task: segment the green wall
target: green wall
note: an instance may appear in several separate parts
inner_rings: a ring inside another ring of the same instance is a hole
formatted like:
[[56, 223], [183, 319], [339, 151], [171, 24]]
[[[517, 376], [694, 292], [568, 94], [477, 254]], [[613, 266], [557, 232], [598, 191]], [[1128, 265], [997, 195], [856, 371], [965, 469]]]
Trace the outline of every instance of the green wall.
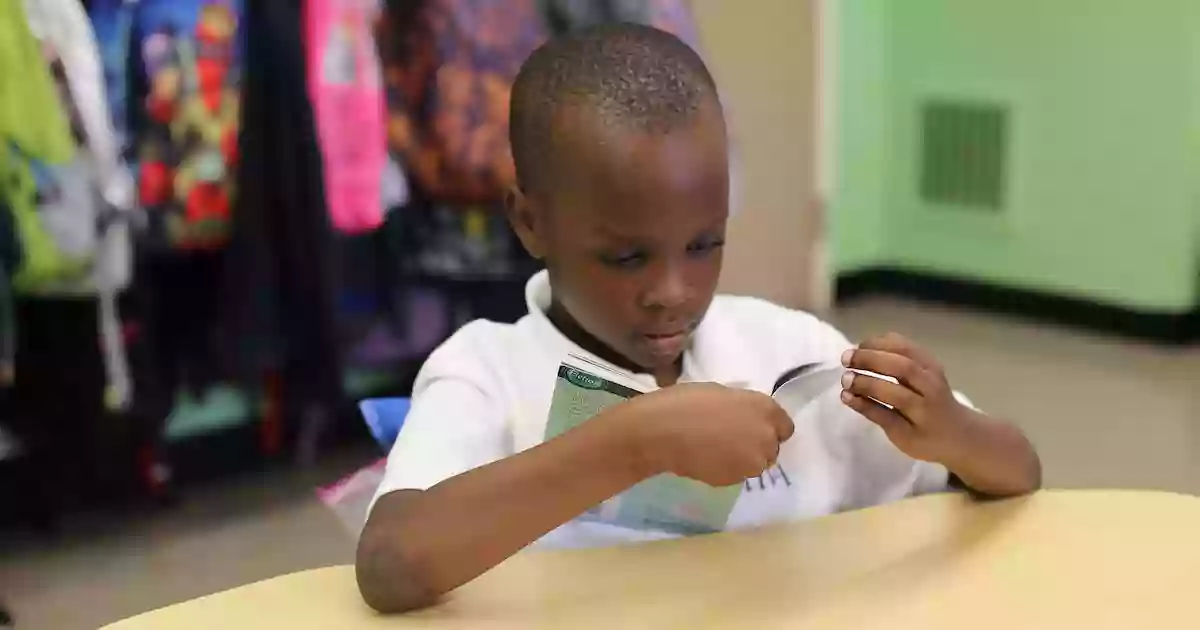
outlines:
[[834, 0], [832, 8], [837, 12], [837, 81], [835, 153], [837, 157], [836, 179], [830, 207], [833, 250], [837, 272], [850, 271], [875, 266], [884, 257], [884, 220], [889, 153], [885, 150], [890, 140], [890, 121], [887, 106], [891, 97], [889, 54], [892, 0]]
[[[841, 27], [839, 181], [833, 204], [832, 220], [837, 268], [841, 272], [881, 265], [921, 270], [1082, 297], [1148, 311], [1183, 312], [1200, 304], [1200, 160], [1196, 148], [1200, 139], [1200, 4], [1184, 0], [1102, 1], [1085, 3], [1041, 0], [906, 0], [902, 3], [842, 1]], [[917, 197], [918, 105], [928, 97], [959, 97], [1007, 102], [1013, 110], [1008, 205], [1002, 213], [929, 205]]]

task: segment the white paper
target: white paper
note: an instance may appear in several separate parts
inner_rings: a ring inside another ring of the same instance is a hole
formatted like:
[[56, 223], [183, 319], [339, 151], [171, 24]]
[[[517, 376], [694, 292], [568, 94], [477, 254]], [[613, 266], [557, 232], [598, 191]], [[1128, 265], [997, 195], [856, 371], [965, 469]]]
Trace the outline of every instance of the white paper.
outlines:
[[848, 371], [845, 367], [835, 364], [821, 364], [798, 374], [778, 388], [772, 396], [779, 404], [794, 419], [810, 403], [832, 389], [840, 387], [841, 378]]

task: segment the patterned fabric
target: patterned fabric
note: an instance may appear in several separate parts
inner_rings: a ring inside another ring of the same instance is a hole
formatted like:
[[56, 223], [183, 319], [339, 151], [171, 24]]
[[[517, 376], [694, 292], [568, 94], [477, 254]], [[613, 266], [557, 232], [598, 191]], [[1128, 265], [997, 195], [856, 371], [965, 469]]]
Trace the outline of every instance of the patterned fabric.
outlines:
[[514, 175], [507, 135], [510, 86], [524, 60], [547, 36], [535, 0], [426, 0], [422, 2], [394, 3], [381, 26], [379, 39], [384, 61], [389, 114], [388, 132], [389, 148], [399, 157], [417, 191], [438, 202], [471, 204], [499, 202]]
[[241, 52], [238, 37], [241, 0], [143, 0], [137, 8], [133, 37], [139, 81], [146, 88], [135, 103], [137, 123], [135, 157], [140, 164], [138, 199], [148, 215], [151, 244], [178, 249], [203, 250], [223, 246], [227, 239], [238, 155], [239, 95]]

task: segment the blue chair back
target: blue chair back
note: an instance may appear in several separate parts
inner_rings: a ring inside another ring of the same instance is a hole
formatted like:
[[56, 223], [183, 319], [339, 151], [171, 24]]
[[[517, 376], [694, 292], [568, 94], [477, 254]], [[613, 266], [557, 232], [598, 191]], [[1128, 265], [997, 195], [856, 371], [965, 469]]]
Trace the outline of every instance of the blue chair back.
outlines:
[[359, 404], [359, 409], [372, 436], [385, 452], [390, 450], [403, 426], [406, 417], [411, 405], [411, 398], [380, 398], [363, 400]]

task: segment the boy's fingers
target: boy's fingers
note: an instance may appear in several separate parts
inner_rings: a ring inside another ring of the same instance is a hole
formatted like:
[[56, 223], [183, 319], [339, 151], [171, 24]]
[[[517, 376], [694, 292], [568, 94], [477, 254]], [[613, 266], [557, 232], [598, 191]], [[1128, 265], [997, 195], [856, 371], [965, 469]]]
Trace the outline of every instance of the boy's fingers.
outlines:
[[777, 463], [781, 449], [781, 443], [777, 442], [770, 449], [766, 465], [763, 470], [769, 469]]
[[842, 381], [843, 389], [856, 397], [872, 399], [890, 406], [894, 408], [905, 417], [911, 419], [918, 415], [918, 409], [923, 400], [922, 396], [906, 386], [881, 379], [852, 372], [847, 372]]
[[920, 394], [927, 395], [933, 392], [936, 387], [936, 382], [925, 368], [909, 357], [891, 352], [871, 349], [848, 350], [843, 358], [843, 364], [847, 367], [867, 371], [894, 378]]
[[933, 355], [909, 339], [897, 333], [888, 333], [884, 335], [867, 339], [859, 345], [860, 349], [878, 350], [902, 355], [910, 358], [925, 368], [940, 372], [943, 368]]
[[772, 414], [772, 418], [778, 440], [781, 444], [791, 438], [795, 431], [794, 422], [787, 413], [780, 408], [778, 413]]
[[887, 408], [877, 402], [843, 391], [840, 398], [847, 406], [882, 428], [894, 442], [899, 436], [902, 440], [905, 435], [912, 431], [913, 427], [905, 418], [895, 411]]

